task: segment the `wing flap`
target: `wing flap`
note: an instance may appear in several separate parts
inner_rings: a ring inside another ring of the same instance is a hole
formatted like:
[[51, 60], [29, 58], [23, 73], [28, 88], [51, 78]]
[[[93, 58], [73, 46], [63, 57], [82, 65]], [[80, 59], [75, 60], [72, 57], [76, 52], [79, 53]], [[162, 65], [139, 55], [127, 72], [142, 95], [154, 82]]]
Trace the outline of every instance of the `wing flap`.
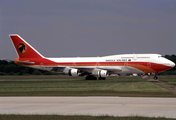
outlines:
[[117, 66], [112, 66], [110, 67], [99, 67], [99, 69], [101, 69], [113, 72], [121, 72], [122, 70], [122, 68]]

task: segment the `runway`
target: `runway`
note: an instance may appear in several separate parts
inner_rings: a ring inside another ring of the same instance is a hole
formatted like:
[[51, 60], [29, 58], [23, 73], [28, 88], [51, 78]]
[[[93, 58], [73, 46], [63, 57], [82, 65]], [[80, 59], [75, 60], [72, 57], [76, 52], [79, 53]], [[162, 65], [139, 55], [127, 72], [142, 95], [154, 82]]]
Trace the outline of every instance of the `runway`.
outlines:
[[176, 98], [151, 98], [145, 97], [147, 98], [141, 97], [0, 97], [0, 114], [48, 114], [69, 115], [99, 115], [120, 116], [136, 116], [159, 117], [176, 118]]

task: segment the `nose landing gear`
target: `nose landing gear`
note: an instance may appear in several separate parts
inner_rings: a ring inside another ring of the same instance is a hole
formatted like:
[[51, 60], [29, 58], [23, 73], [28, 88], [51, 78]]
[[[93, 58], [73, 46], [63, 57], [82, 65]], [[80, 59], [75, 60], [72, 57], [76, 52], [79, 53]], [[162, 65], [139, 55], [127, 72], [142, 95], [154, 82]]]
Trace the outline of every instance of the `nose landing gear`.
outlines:
[[158, 75], [159, 74], [155, 73], [154, 80], [157, 80], [158, 78], [157, 74]]

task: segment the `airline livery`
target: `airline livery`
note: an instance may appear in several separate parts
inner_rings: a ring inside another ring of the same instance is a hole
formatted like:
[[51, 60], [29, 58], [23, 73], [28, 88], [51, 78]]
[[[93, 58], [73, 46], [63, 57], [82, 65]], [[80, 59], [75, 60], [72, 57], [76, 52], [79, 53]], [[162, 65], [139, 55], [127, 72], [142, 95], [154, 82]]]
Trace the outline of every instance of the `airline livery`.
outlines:
[[71, 76], [85, 76], [86, 74], [86, 80], [91, 79], [95, 79], [104, 80], [110, 75], [113, 74], [140, 74], [151, 73], [155, 73], [155, 75], [154, 79], [158, 79], [157, 75], [158, 73], [159, 72], [164, 71], [170, 69], [176, 65], [171, 61], [165, 58], [158, 54], [127, 54], [115, 55], [99, 57], [81, 57], [59, 58], [48, 58], [43, 56], [29, 44], [22, 38], [19, 35], [15, 34], [10, 34], [10, 37], [16, 50], [18, 57], [13, 60], [15, 63], [21, 65], [38, 69], [50, 71], [54, 72], [67, 74]]

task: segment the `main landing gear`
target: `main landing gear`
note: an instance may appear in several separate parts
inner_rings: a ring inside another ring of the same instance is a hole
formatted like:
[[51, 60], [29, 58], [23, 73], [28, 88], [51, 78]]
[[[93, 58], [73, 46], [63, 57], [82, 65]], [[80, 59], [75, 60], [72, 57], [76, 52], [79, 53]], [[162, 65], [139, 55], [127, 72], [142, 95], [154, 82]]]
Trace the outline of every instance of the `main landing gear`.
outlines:
[[99, 77], [99, 80], [105, 80], [107, 78], [105, 77]]
[[97, 80], [97, 77], [91, 75], [87, 75], [85, 79], [86, 80]]
[[155, 74], [154, 79], [155, 80], [159, 79], [158, 78], [157, 74]]
[[[86, 76], [85, 80], [97, 80], [97, 77], [96, 77], [92, 75], [87, 75], [89, 76]], [[105, 77], [98, 77], [98, 80], [105, 80], [107, 78]]]

